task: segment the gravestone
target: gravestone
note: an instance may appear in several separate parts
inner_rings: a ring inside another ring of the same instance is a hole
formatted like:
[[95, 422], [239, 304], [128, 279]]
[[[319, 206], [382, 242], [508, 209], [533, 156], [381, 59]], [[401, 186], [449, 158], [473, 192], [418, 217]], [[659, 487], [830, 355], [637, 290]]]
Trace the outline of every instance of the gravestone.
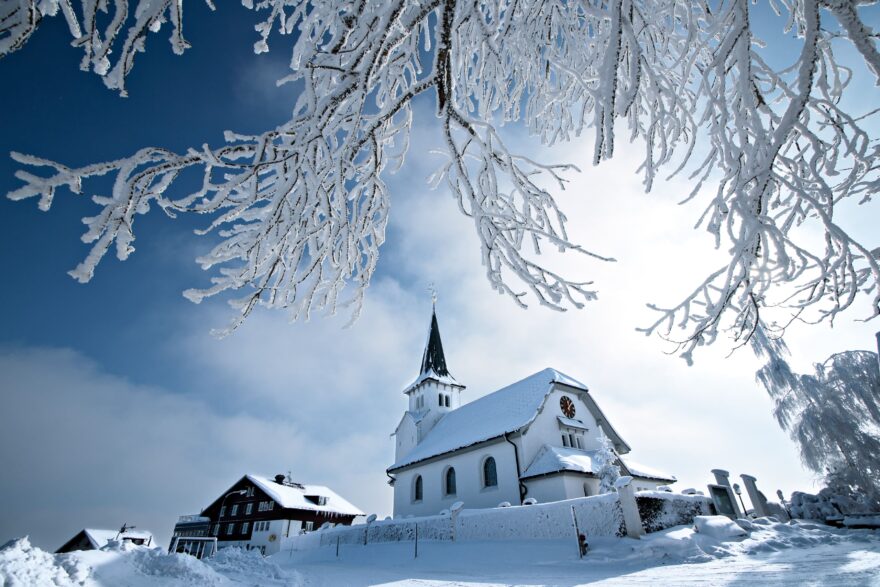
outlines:
[[726, 516], [734, 520], [740, 517], [733, 493], [729, 486], [714, 484], [708, 484], [709, 493], [716, 510], [717, 514]]
[[742, 474], [741, 477], [742, 478], [751, 502], [756, 517], [765, 517], [771, 515], [767, 503], [766, 499], [758, 490], [756, 486], [756, 478], [750, 475]]
[[740, 509], [734, 497], [732, 487], [729, 480], [730, 473], [728, 471], [720, 469], [714, 469], [710, 472], [715, 476], [717, 486], [726, 487], [732, 503], [735, 519], [744, 517], [745, 513], [740, 511]]

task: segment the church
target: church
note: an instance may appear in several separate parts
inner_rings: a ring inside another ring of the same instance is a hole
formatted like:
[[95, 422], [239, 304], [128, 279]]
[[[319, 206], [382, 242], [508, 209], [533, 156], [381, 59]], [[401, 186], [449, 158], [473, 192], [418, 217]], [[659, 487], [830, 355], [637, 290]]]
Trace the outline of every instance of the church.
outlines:
[[635, 490], [647, 490], [674, 483], [674, 476], [639, 464], [629, 458], [630, 447], [608, 421], [584, 384], [554, 369], [547, 368], [462, 406], [461, 393], [466, 387], [453, 377], [446, 364], [436, 314], [433, 310], [419, 376], [403, 390], [409, 404], [393, 435], [396, 441], [395, 462], [386, 470], [394, 489], [394, 517], [434, 515], [460, 501], [468, 508], [485, 508], [536, 501], [540, 503], [593, 495], [598, 492], [599, 480], [594, 471], [593, 460], [604, 436], [608, 438], [618, 459], [621, 475], [631, 475]]

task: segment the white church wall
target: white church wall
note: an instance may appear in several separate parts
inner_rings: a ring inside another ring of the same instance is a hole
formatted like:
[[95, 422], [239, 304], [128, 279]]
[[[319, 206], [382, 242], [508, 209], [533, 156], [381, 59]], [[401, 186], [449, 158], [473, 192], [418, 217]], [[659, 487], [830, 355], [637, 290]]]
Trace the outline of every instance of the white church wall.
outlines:
[[[462, 388], [428, 379], [409, 392], [409, 410], [415, 411], [421, 397], [421, 409], [427, 409], [428, 413], [421, 419], [418, 425], [419, 430], [418, 441], [424, 438], [439, 420], [447, 413], [461, 406], [460, 398]], [[445, 405], [445, 398], [449, 399], [449, 407]], [[440, 405], [441, 396], [444, 400], [443, 405]]]
[[599, 484], [599, 480], [575, 473], [563, 473], [561, 476], [563, 480], [564, 489], [566, 498], [569, 499], [590, 496], [594, 496], [598, 494]]
[[540, 503], [545, 503], [560, 500], [564, 495], [564, 483], [559, 475], [548, 476], [523, 480], [527, 488], [526, 498], [533, 498]]
[[417, 428], [415, 423], [410, 415], [405, 415], [402, 419], [395, 433], [395, 461], [399, 460], [411, 451], [417, 445]]
[[524, 480], [527, 490], [526, 498], [533, 498], [542, 503], [598, 495], [599, 480], [582, 474], [566, 472], [556, 474]]
[[[432, 515], [449, 508], [456, 502], [463, 501], [466, 508], [481, 508], [494, 507], [505, 501], [515, 504], [519, 504], [518, 478], [512, 446], [503, 439], [455, 454], [436, 461], [413, 467], [395, 474], [394, 497], [394, 517], [398, 518], [410, 515], [421, 516]], [[498, 483], [497, 487], [483, 487], [482, 470], [484, 460], [490, 456], [495, 459]], [[445, 475], [448, 467], [454, 467], [456, 475], [456, 494], [444, 495]], [[418, 502], [413, 501], [415, 478], [418, 474], [422, 476], [423, 498]]]
[[545, 443], [554, 446], [563, 446], [558, 416], [563, 416], [560, 406], [560, 399], [564, 396], [571, 398], [575, 406], [575, 419], [581, 420], [588, 429], [583, 435], [585, 443], [584, 449], [593, 449], [598, 448], [597, 432], [598, 426], [584, 402], [580, 399], [579, 394], [556, 386], [549, 394], [542, 408], [528, 429], [527, 433], [522, 436], [521, 451], [522, 466], [524, 471], [535, 457]]

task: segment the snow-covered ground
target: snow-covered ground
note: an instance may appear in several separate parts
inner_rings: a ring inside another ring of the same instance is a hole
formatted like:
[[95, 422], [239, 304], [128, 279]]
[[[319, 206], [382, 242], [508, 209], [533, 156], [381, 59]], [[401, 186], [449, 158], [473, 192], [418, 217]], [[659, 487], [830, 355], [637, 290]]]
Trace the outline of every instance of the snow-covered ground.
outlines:
[[297, 552], [283, 552], [266, 559], [253, 552], [226, 550], [204, 563], [186, 555], [170, 555], [154, 548], [112, 546], [99, 551], [52, 555], [31, 546], [26, 539], [13, 540], [0, 551], [0, 586], [140, 586], [154, 585], [178, 587], [244, 585], [277, 586], [458, 585], [671, 585], [861, 585], [880, 586], [880, 531], [840, 530], [812, 523], [782, 524], [759, 519], [747, 537], [719, 538], [695, 532], [691, 527], [678, 527], [637, 539], [596, 538], [584, 560], [578, 559], [574, 541], [550, 540], [475, 542], [420, 542], [418, 559], [413, 557], [413, 543], [341, 545], [338, 559], [335, 547]]

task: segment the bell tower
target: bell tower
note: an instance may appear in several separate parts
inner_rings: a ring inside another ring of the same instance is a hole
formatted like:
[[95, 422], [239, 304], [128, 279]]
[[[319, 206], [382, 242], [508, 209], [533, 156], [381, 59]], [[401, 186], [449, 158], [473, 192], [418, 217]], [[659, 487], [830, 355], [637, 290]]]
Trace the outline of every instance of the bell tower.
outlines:
[[403, 392], [408, 398], [408, 411], [417, 425], [417, 442], [421, 441], [442, 416], [461, 405], [461, 392], [465, 387], [454, 378], [449, 371], [444, 354], [436, 312], [436, 298], [432, 307], [432, 313], [429, 330], [418, 377]]

